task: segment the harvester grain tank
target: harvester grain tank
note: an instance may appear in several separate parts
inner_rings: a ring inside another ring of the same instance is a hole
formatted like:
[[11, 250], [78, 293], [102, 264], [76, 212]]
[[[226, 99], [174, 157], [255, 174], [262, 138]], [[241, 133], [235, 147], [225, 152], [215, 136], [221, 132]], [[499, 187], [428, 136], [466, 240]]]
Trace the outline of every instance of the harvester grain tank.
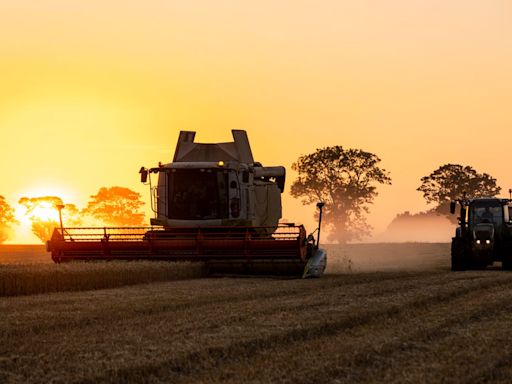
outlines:
[[450, 211], [454, 214], [458, 203], [460, 207], [458, 219], [459, 223], [455, 235], [452, 239], [451, 252], [451, 270], [456, 271], [471, 269], [481, 269], [491, 265], [496, 261], [502, 261], [502, 270], [512, 270], [512, 200], [496, 198], [480, 198], [468, 199], [464, 198], [451, 202]]
[[[234, 142], [222, 143], [195, 143], [195, 132], [181, 131], [172, 162], [148, 169], [144, 167], [140, 168], [141, 181], [149, 185], [151, 193], [151, 206], [155, 214], [151, 221], [151, 227], [133, 228], [56, 228], [48, 245], [54, 261], [105, 259], [138, 259], [206, 262], [209, 271], [218, 272], [282, 274], [308, 276], [321, 276], [326, 266], [326, 252], [319, 248], [321, 213], [316, 240], [313, 235], [307, 236], [303, 225], [279, 224], [282, 215], [281, 196], [284, 189], [286, 172], [283, 166], [266, 167], [254, 160], [246, 132], [241, 130], [232, 130]], [[158, 175], [158, 182], [154, 186], [150, 175]], [[323, 202], [316, 205], [322, 212]]]

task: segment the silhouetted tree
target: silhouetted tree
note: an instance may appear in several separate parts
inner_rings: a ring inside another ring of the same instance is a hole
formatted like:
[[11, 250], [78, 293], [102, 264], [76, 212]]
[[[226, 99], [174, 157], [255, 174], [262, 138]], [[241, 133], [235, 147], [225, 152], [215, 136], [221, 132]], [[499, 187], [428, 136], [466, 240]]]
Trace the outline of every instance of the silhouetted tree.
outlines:
[[374, 154], [357, 149], [345, 149], [341, 146], [335, 146], [318, 149], [314, 153], [302, 156], [292, 165], [292, 169], [298, 172], [297, 180], [292, 183], [291, 190], [292, 196], [302, 199], [303, 204], [310, 204], [321, 200], [326, 203], [324, 210], [325, 223], [330, 233], [329, 238], [344, 243], [351, 240], [358, 240], [369, 234], [371, 229], [366, 220], [366, 215], [369, 211], [369, 206], [378, 194], [375, 184], [391, 184], [391, 179], [388, 172], [377, 165], [381, 159]]
[[82, 215], [79, 209], [73, 204], [65, 204], [62, 210], [63, 225], [66, 227], [77, 227], [81, 225], [82, 223]]
[[32, 232], [43, 242], [51, 238], [54, 229], [60, 225], [57, 205], [64, 205], [62, 212], [63, 224], [67, 227], [79, 226], [81, 222], [80, 212], [74, 204], [63, 204], [61, 197], [51, 196], [28, 198], [23, 196], [18, 203], [26, 208], [25, 214], [31, 222]]
[[35, 218], [30, 221], [32, 221], [31, 228], [33, 233], [44, 243], [51, 238], [53, 232], [59, 225], [58, 221], [50, 220], [44, 220]]
[[81, 213], [87, 214], [101, 221], [107, 225], [117, 226], [142, 225], [144, 220], [144, 214], [138, 210], [145, 204], [141, 200], [140, 194], [127, 188], [114, 186], [109, 188], [101, 187], [97, 194], [92, 196], [87, 206]]
[[440, 214], [445, 215], [452, 221], [456, 220], [454, 216], [449, 214], [449, 205], [450, 201], [463, 197], [465, 192], [468, 198], [479, 197], [493, 197], [499, 194], [501, 189], [496, 183], [496, 179], [486, 173], [479, 173], [470, 166], [465, 166], [457, 164], [445, 164], [440, 167], [427, 176], [421, 177], [421, 185], [416, 189], [422, 193], [428, 204], [436, 204], [433, 210]]
[[14, 216], [14, 211], [10, 205], [8, 204], [3, 196], [0, 196], [0, 243], [4, 242], [10, 238], [12, 233], [12, 225], [17, 223]]

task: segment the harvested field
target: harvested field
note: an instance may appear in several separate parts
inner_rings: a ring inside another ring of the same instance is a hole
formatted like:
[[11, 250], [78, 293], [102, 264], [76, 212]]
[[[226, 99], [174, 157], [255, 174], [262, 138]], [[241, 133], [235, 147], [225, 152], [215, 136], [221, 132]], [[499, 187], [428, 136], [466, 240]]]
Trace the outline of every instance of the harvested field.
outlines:
[[[0, 298], [0, 382], [121, 382], [226, 383], [397, 382], [510, 382], [512, 373], [508, 363], [512, 358], [512, 274], [496, 270], [453, 273], [448, 270], [448, 244], [355, 246], [350, 251], [331, 248], [331, 273], [323, 278], [310, 280], [267, 278], [207, 278], [154, 283], [111, 289]], [[378, 248], [387, 258], [378, 259]], [[405, 262], [400, 268], [401, 253]]]

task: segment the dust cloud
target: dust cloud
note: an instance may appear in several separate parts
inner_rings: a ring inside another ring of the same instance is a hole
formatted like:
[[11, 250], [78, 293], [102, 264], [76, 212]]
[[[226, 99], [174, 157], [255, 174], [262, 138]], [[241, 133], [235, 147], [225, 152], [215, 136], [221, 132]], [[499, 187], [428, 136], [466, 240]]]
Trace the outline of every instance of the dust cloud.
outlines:
[[450, 247], [451, 239], [455, 232], [456, 224], [450, 221], [447, 217], [439, 215], [434, 212], [422, 212], [414, 214], [405, 212], [395, 217], [384, 232], [375, 235], [365, 243], [358, 243], [341, 245], [329, 244], [323, 246], [328, 251], [328, 262], [327, 273], [367, 272], [378, 271], [394, 271], [448, 269], [450, 264]]
[[331, 274], [358, 272], [399, 271], [410, 271], [448, 269], [450, 261], [450, 243], [368, 243], [366, 244], [326, 245], [322, 247], [327, 250], [328, 258], [326, 273]]
[[383, 233], [378, 234], [371, 239], [372, 242], [386, 242], [401, 243], [405, 242], [438, 243], [446, 243], [451, 241], [451, 238], [455, 233], [456, 224], [445, 217], [431, 212], [421, 212], [416, 214], [412, 214], [405, 212], [396, 216]]

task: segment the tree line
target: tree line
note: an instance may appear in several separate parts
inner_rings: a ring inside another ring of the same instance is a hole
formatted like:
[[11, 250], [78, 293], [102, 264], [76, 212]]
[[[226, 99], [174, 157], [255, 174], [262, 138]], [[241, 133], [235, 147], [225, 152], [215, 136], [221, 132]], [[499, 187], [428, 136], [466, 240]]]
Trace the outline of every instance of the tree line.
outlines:
[[[292, 167], [299, 175], [290, 188], [292, 196], [302, 199], [303, 204], [309, 204], [319, 200], [326, 203], [324, 210], [325, 225], [330, 239], [342, 243], [354, 240], [361, 240], [370, 233], [371, 227], [367, 221], [370, 206], [378, 195], [377, 188], [378, 184], [391, 185], [391, 178], [389, 172], [379, 166], [381, 159], [375, 154], [356, 149], [345, 149], [340, 146], [320, 148], [313, 153], [299, 157]], [[449, 211], [450, 201], [467, 196], [472, 198], [497, 196], [501, 189], [496, 183], [496, 179], [487, 173], [480, 173], [470, 166], [455, 164], [444, 164], [426, 176], [422, 177], [417, 191], [422, 192], [427, 203], [434, 206], [429, 212], [445, 216], [451, 221], [455, 220]]]
[[[378, 195], [377, 185], [391, 185], [390, 173], [380, 166], [381, 159], [375, 154], [358, 149], [346, 149], [341, 146], [319, 148], [313, 153], [301, 156], [292, 165], [292, 169], [297, 172], [297, 177], [291, 186], [291, 196], [300, 199], [306, 205], [321, 201], [326, 203], [324, 210], [324, 222], [330, 239], [342, 243], [355, 240], [360, 240], [369, 235], [372, 228], [367, 222], [370, 206]], [[421, 178], [417, 191], [421, 192], [427, 203], [434, 206], [429, 212], [445, 216], [453, 221], [453, 217], [449, 214], [449, 202], [466, 194], [472, 197], [493, 197], [499, 194], [501, 189], [496, 183], [496, 179], [487, 173], [480, 173], [471, 167], [457, 164], [444, 164], [428, 175]], [[99, 221], [107, 226], [131, 226], [143, 225], [144, 215], [140, 210], [143, 205], [140, 194], [124, 187], [102, 187], [91, 199], [85, 208], [80, 211], [74, 204], [66, 204], [62, 212], [64, 221], [67, 226], [79, 226], [89, 218]], [[49, 238], [54, 227], [58, 225], [56, 219], [43, 216], [37, 211], [44, 207], [49, 207], [54, 210], [63, 203], [59, 197], [47, 196], [32, 198], [23, 197], [17, 202], [26, 209], [25, 214], [31, 221], [33, 233], [43, 241]], [[0, 244], [8, 239], [13, 226], [17, 223], [13, 209], [0, 195]]]
[[[140, 226], [144, 224], [144, 213], [139, 210], [145, 204], [141, 200], [141, 194], [124, 187], [115, 186], [110, 188], [104, 187], [100, 188], [97, 194], [91, 196], [86, 208], [79, 209], [73, 204], [64, 204], [61, 198], [56, 196], [28, 197], [19, 198], [18, 204], [24, 208], [23, 216], [30, 220], [32, 231], [43, 243], [50, 238], [55, 227], [59, 226], [58, 207], [61, 208], [63, 222], [69, 227], [77, 227], [83, 225], [126, 226]], [[4, 197], [0, 195], [0, 244], [11, 237], [13, 228], [18, 222], [15, 217], [13, 208], [6, 202]]]

